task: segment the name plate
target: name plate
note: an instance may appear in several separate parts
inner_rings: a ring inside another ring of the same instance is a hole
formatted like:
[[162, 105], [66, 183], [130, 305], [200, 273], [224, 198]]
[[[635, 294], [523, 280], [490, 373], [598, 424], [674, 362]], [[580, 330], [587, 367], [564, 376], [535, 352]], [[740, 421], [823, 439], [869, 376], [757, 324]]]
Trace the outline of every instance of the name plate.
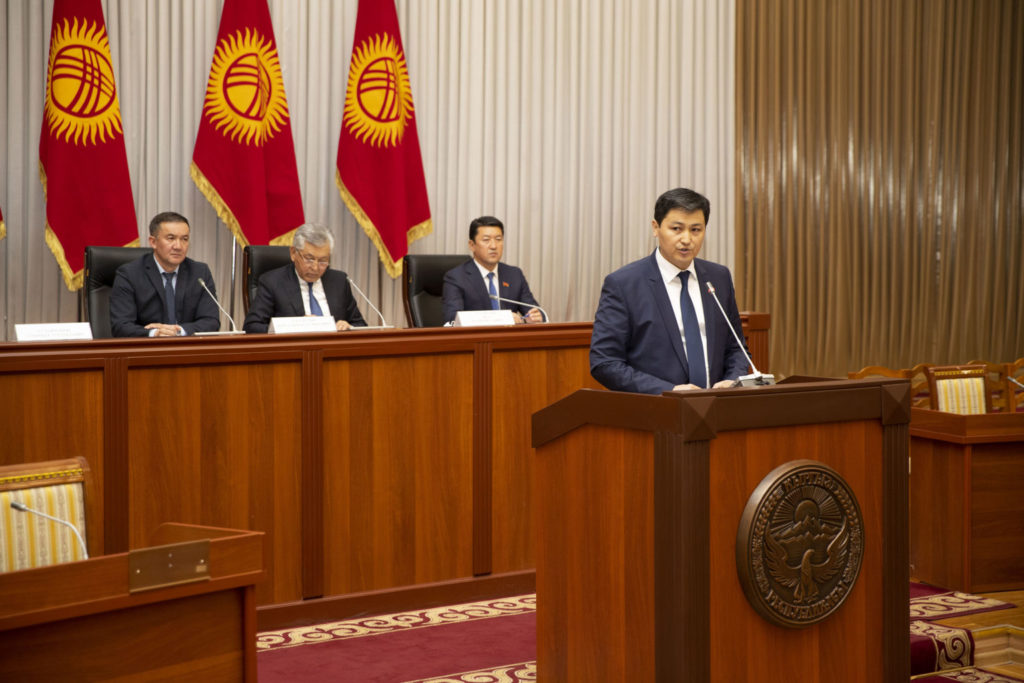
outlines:
[[296, 316], [292, 317], [273, 317], [268, 328], [269, 334], [321, 333], [337, 331], [334, 319], [328, 316]]
[[77, 322], [75, 323], [51, 323], [29, 324], [15, 324], [15, 331], [16, 341], [21, 342], [54, 341], [67, 340], [93, 340], [90, 324], [86, 322]]
[[490, 310], [466, 311], [459, 311], [456, 316], [453, 326], [457, 327], [462, 326], [470, 327], [477, 326], [510, 326], [516, 324], [511, 310], [504, 309], [496, 310]]

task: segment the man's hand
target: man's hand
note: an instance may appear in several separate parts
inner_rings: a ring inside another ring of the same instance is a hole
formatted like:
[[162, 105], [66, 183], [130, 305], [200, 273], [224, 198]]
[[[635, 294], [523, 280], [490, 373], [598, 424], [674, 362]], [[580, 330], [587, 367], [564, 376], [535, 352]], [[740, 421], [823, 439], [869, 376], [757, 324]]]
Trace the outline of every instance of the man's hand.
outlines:
[[173, 325], [158, 323], [151, 323], [145, 326], [145, 329], [156, 330], [155, 334], [151, 336], [161, 337], [180, 336], [182, 328], [177, 325]]
[[352, 325], [348, 322], [344, 320], [336, 320], [336, 331], [344, 331], [352, 329]]
[[538, 323], [543, 322], [543, 316], [539, 309], [535, 307], [529, 310], [524, 318], [524, 322], [529, 323]]
[[699, 390], [703, 387], [699, 387], [693, 384], [680, 384], [682, 385], [677, 385], [673, 387], [673, 391], [680, 391]]
[[732, 388], [736, 380], [725, 379], [715, 383], [712, 388]]

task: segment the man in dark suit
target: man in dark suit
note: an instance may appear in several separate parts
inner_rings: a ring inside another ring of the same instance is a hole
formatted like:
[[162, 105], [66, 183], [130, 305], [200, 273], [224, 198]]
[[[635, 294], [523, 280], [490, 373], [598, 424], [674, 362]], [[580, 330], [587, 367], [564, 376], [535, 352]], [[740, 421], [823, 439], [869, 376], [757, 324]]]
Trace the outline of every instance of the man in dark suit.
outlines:
[[173, 212], [163, 212], [152, 218], [149, 227], [149, 242], [153, 252], [120, 267], [116, 274], [109, 301], [112, 333], [114, 337], [179, 336], [220, 329], [219, 310], [211, 296], [203, 290], [198, 280], [203, 279], [209, 289], [215, 294], [213, 278], [207, 264], [188, 259], [190, 228], [186, 217]]
[[325, 226], [306, 223], [295, 231], [290, 249], [292, 264], [266, 272], [259, 278], [257, 293], [242, 326], [247, 333], [267, 333], [271, 318], [298, 316], [330, 316], [334, 318], [336, 329], [340, 331], [366, 325], [353, 297], [346, 273], [329, 268], [333, 236]]
[[591, 375], [603, 385], [614, 390], [657, 394], [665, 391], [729, 386], [747, 371], [748, 362], [706, 286], [710, 281], [738, 335], [743, 335], [731, 275], [726, 267], [696, 258], [703, 244], [711, 203], [696, 191], [680, 188], [664, 193], [656, 202], [652, 227], [659, 247], [649, 256], [629, 264], [606, 277], [594, 322], [590, 353]]
[[[492, 216], [483, 216], [472, 221], [469, 230], [469, 247], [472, 257], [463, 264], [452, 269], [445, 274], [442, 293], [443, 314], [446, 322], [453, 321], [459, 311], [472, 310], [511, 309], [517, 323], [532, 323], [543, 322], [543, 316], [523, 274], [519, 268], [502, 263], [504, 231], [502, 221]], [[521, 302], [525, 305], [497, 301], [490, 298], [491, 293], [503, 298]]]

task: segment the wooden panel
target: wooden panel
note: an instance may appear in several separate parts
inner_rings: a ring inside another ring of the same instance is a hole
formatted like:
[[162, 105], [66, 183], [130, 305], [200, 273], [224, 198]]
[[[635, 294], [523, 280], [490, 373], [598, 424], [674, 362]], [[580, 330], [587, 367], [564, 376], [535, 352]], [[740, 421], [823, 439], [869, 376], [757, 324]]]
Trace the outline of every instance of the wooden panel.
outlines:
[[971, 591], [976, 592], [1018, 589], [1024, 585], [1024, 472], [1024, 453], [1018, 443], [978, 444], [973, 446], [970, 463], [973, 492], [970, 501], [971, 514], [970, 541]]
[[473, 355], [469, 353], [325, 361], [323, 366], [324, 404], [324, 532], [325, 594], [339, 594], [472, 576], [473, 422]]
[[80, 456], [86, 458], [92, 471], [94, 491], [101, 502], [104, 494], [103, 370], [56, 370], [49, 372], [33, 372], [0, 374], [0, 445], [0, 464], [15, 464], [23, 462], [35, 462]]
[[959, 588], [965, 585], [967, 568], [964, 562], [967, 552], [967, 508], [969, 476], [962, 446], [917, 437], [911, 439], [910, 495], [910, 571], [913, 578], [938, 586]]
[[149, 532], [164, 521], [173, 521], [264, 531], [267, 538], [266, 566], [270, 579], [256, 587], [257, 603], [262, 604], [301, 599], [301, 443], [301, 365], [297, 362], [134, 368], [128, 372], [128, 408], [130, 547], [144, 547]]
[[589, 372], [589, 348], [565, 348], [493, 352], [493, 373], [491, 401], [493, 418], [491, 450], [492, 458], [492, 572], [500, 573], [534, 567], [533, 532], [533, 457], [530, 426], [533, 413], [581, 388], [600, 388]]
[[[880, 607], [883, 603], [882, 548], [882, 459], [865, 456], [882, 451], [882, 430], [878, 424], [866, 421], [777, 429], [760, 429], [720, 434], [712, 441], [710, 535], [710, 645], [711, 681], [755, 680], [768, 683], [888, 680], [881, 655], [883, 646], [883, 623]], [[736, 533], [747, 499], [763, 478], [775, 467], [798, 458], [816, 459], [836, 469], [850, 486], [858, 500], [864, 520], [865, 550], [860, 577], [843, 606], [831, 617], [817, 625], [802, 629], [789, 629], [773, 625], [758, 615], [748, 603], [735, 572]]]
[[545, 610], [538, 614], [537, 635], [538, 670], [545, 680], [560, 681], [573, 680], [638, 681], [654, 680], [654, 520], [653, 503], [654, 485], [653, 434], [588, 425], [545, 447], [537, 459], [537, 595]]
[[238, 681], [243, 679], [244, 660], [242, 647], [243, 591], [239, 589], [198, 596], [119, 611], [87, 616], [4, 632], [0, 640], [0, 678], [7, 680], [106, 680], [120, 676], [158, 680]]

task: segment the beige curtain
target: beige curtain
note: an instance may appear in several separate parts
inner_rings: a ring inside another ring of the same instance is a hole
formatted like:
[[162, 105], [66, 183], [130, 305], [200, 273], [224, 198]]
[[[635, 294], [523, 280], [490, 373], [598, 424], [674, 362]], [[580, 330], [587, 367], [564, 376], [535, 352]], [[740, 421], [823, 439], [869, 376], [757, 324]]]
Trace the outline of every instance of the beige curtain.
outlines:
[[[649, 227], [655, 197], [666, 189], [684, 184], [704, 191], [714, 204], [705, 257], [730, 265], [733, 259], [734, 163], [734, 4], [678, 0], [400, 0], [397, 6], [410, 72], [435, 233], [413, 245], [414, 253], [466, 253], [468, 224], [475, 215], [495, 214], [507, 222], [506, 260], [524, 268], [534, 293], [556, 321], [591, 319], [604, 274], [653, 250]], [[233, 247], [229, 233], [191, 182], [188, 171], [222, 5], [220, 0], [105, 0], [104, 6], [122, 109], [127, 152], [141, 234], [152, 215], [167, 208], [185, 213], [193, 224], [192, 257], [210, 263], [221, 298], [227, 299]], [[334, 183], [334, 167], [357, 5], [356, 0], [269, 0], [289, 105], [306, 218], [328, 225], [337, 237], [333, 265], [346, 271], [381, 306], [389, 322], [404, 325], [399, 284], [386, 276], [370, 243], [342, 203]], [[0, 196], [9, 236], [0, 242], [0, 306], [4, 315], [3, 338], [12, 339], [14, 323], [76, 320], [77, 297], [66, 290], [43, 240], [44, 209], [38, 177], [38, 146], [53, 0], [0, 0]], [[234, 308], [240, 315], [240, 286]]]
[[1024, 3], [1012, 0], [737, 0], [737, 275], [740, 299], [747, 307], [772, 313], [771, 366], [778, 373], [838, 376], [872, 363], [904, 368], [920, 362], [1009, 361], [1024, 355]]

